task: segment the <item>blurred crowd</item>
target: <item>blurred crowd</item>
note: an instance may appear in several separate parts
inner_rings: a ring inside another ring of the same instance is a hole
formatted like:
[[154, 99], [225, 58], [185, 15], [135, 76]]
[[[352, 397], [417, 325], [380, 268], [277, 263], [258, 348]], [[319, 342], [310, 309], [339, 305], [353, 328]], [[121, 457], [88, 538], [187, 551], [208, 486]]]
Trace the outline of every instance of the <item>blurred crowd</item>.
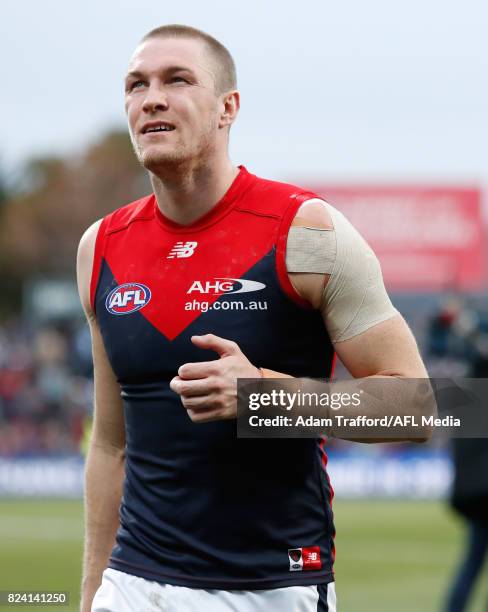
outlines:
[[423, 351], [429, 371], [430, 377], [464, 377], [483, 378], [488, 376], [488, 312], [485, 305], [474, 305], [462, 296], [452, 296], [445, 299], [429, 319], [427, 325], [426, 344]]
[[[67, 321], [31, 328], [19, 319], [0, 324], [0, 457], [21, 457], [78, 453], [91, 418], [93, 391], [90, 339], [88, 326], [81, 320]], [[419, 320], [415, 319], [415, 312], [405, 314], [419, 342], [431, 376], [436, 377], [467, 376], [484, 377], [488, 371], [488, 314], [478, 307], [468, 304], [460, 297], [455, 296], [444, 299]], [[392, 452], [399, 449], [385, 449], [381, 452]]]
[[89, 331], [86, 325], [66, 324], [52, 325], [31, 330], [19, 320], [13, 320], [0, 325], [0, 457], [27, 457], [41, 454], [54, 455], [72, 454], [79, 451], [85, 423], [91, 412], [93, 389]]

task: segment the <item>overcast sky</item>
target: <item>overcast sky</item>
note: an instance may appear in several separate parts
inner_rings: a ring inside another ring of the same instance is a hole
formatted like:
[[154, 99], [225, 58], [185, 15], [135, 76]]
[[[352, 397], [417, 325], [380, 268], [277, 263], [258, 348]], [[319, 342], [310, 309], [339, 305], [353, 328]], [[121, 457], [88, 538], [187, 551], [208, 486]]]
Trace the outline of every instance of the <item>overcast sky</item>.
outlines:
[[224, 2], [195, 0], [164, 2], [29, 0], [23, 2], [2, 0], [0, 7], [0, 51], [3, 68], [1, 92], [0, 160], [10, 168], [34, 154], [78, 151], [114, 126], [125, 126], [122, 82], [128, 59], [139, 39], [150, 29], [166, 23], [183, 23], [204, 29], [222, 41], [235, 57], [242, 103], [239, 118], [232, 131], [231, 157], [237, 163], [244, 163], [251, 171], [269, 178], [295, 180], [462, 182], [484, 185], [488, 184], [488, 4], [482, 0], [412, 0], [400, 2], [389, 0], [317, 0]]

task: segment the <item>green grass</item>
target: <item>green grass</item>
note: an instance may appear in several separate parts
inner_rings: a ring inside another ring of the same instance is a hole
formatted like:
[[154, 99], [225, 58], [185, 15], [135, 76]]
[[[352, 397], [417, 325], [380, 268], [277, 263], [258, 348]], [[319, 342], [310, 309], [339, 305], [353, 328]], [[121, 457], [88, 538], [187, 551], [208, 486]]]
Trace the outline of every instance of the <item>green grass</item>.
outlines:
[[[369, 501], [338, 501], [334, 506], [337, 531], [336, 544], [336, 582], [339, 612], [440, 612], [447, 588], [463, 545], [463, 526], [442, 502], [373, 500]], [[485, 612], [488, 593], [486, 577], [487, 567], [479, 581], [470, 612]]]
[[[462, 544], [462, 526], [440, 502], [378, 501], [337, 501], [334, 505], [338, 533], [336, 539], [337, 555], [336, 572], [339, 612], [440, 612], [442, 600]], [[1, 500], [0, 505], [0, 590], [62, 590], [70, 592], [71, 606], [41, 606], [43, 610], [78, 611], [82, 542], [82, 509], [79, 501], [35, 501]], [[479, 583], [470, 612], [484, 612], [488, 595], [486, 570]], [[14, 606], [19, 610], [32, 610], [32, 606]], [[15, 609], [12, 605], [1, 609]]]
[[82, 520], [82, 507], [80, 501], [21, 501], [1, 500], [0, 505], [0, 590], [17, 590], [70, 591], [70, 606], [2, 606], [0, 609], [74, 611], [79, 610], [79, 592], [83, 529]]

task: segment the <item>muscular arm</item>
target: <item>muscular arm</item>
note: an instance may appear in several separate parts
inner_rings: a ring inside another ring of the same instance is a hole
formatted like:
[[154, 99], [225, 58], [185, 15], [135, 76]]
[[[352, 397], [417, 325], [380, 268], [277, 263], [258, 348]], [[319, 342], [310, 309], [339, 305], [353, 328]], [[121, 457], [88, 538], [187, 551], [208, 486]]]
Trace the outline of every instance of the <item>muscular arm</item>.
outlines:
[[[406, 379], [423, 379], [427, 375], [414, 338], [403, 318], [392, 305], [385, 291], [378, 262], [374, 254], [362, 238], [338, 212], [319, 200], [304, 203], [293, 220], [293, 226], [303, 228], [293, 233], [300, 238], [290, 247], [290, 237], [287, 246], [287, 266], [291, 281], [299, 295], [320, 311], [337, 354], [355, 378], [371, 378], [361, 404], [361, 414], [367, 417], [432, 415], [432, 404], [428, 393], [422, 391], [426, 384], [418, 385]], [[192, 336], [191, 341], [199, 347], [216, 351], [221, 358], [207, 362], [183, 364], [170, 384], [171, 389], [181, 396], [182, 402], [194, 423], [236, 417], [236, 378], [256, 378], [256, 364], [251, 364], [235, 343], [211, 334], [203, 336]], [[346, 439], [371, 442], [392, 441], [380, 437], [364, 439], [352, 437], [350, 428], [335, 427], [327, 434]], [[358, 393], [358, 381], [333, 381], [333, 393]], [[403, 430], [404, 440], [426, 440], [432, 432], [426, 427], [415, 430], [412, 434]], [[358, 409], [351, 405], [340, 410], [343, 417], [358, 417]], [[287, 374], [261, 369], [266, 378], [292, 378]], [[320, 260], [321, 246], [329, 246], [324, 251], [325, 262]], [[314, 235], [309, 238], [307, 227], [319, 228], [319, 232], [310, 230]], [[330, 231], [330, 235], [323, 237], [320, 227]], [[301, 267], [313, 268], [313, 272], [302, 272]], [[295, 258], [288, 258], [289, 252], [294, 252]], [[378, 378], [387, 379], [379, 385]], [[330, 273], [322, 273], [324, 266]], [[334, 223], [328, 212], [334, 214]]]
[[[425, 378], [427, 374], [414, 338], [403, 317], [397, 313], [380, 323], [367, 326], [365, 330], [345, 340], [332, 339], [336, 352], [341, 360], [354, 377], [379, 376], [395, 376], [409, 378]], [[290, 280], [299, 294], [316, 308], [321, 310], [327, 328], [337, 327], [327, 319], [332, 316], [330, 310], [324, 307], [324, 300], [331, 299], [326, 290], [331, 279], [329, 274], [311, 273], [297, 273], [289, 272]], [[324, 206], [315, 201], [302, 204], [291, 226], [305, 226], [321, 228], [330, 230], [334, 227], [330, 215]], [[343, 283], [344, 291], [354, 293], [354, 284], [360, 284], [352, 277]], [[340, 332], [336, 336], [345, 335]], [[348, 282], [352, 287], [347, 286]]]
[[[392, 312], [388, 318], [378, 323], [364, 326], [365, 330], [343, 340], [332, 339], [336, 353], [350, 373], [356, 378], [365, 378], [418, 379], [428, 377], [414, 337], [402, 316]], [[330, 274], [289, 272], [290, 279], [298, 293], [316, 308], [321, 310], [325, 325], [341, 336], [334, 321], [327, 320], [332, 316], [333, 309], [324, 306], [324, 300], [331, 299], [331, 293], [326, 290], [331, 279]], [[304, 226], [332, 230], [334, 225], [326, 206], [315, 201], [309, 201], [300, 208], [291, 226]], [[404, 402], [399, 404], [398, 399], [392, 404], [399, 413], [407, 412], [414, 407], [409, 405], [409, 397], [415, 396], [413, 384], [403, 383], [404, 395]], [[370, 416], [381, 416], [380, 410], [389, 402], [384, 401], [375, 405], [365, 406]], [[343, 291], [354, 293], [356, 284], [352, 278], [344, 280]], [[385, 392], [395, 392], [395, 384], [384, 385]], [[391, 440], [372, 438], [363, 441], [374, 442]], [[398, 381], [397, 389], [402, 389], [401, 381]], [[430, 432], [426, 430], [425, 437], [429, 436]], [[331, 432], [341, 437], [340, 432]], [[348, 383], [338, 383], [344, 385]]]
[[78, 252], [77, 267], [78, 286], [80, 297], [91, 331], [95, 387], [93, 428], [85, 466], [85, 533], [83, 567], [81, 612], [89, 612], [94, 595], [100, 584], [103, 571], [107, 566], [109, 557], [115, 542], [115, 536], [119, 523], [119, 510], [124, 475], [125, 433], [120, 389], [108, 360], [96, 318], [91, 308], [89, 296], [90, 281], [96, 235], [100, 222], [97, 222], [88, 229], [81, 240]]

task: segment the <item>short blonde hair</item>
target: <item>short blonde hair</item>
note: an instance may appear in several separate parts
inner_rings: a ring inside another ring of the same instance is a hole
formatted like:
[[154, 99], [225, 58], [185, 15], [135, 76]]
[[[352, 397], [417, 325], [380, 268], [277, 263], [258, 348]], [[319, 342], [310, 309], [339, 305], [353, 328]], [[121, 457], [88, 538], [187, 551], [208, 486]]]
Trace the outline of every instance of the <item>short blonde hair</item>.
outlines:
[[196, 28], [190, 26], [175, 24], [171, 24], [158, 27], [150, 31], [142, 38], [141, 44], [149, 39], [158, 37], [177, 38], [185, 38], [201, 40], [205, 43], [212, 61], [215, 67], [214, 74], [215, 87], [217, 95], [237, 88], [237, 81], [235, 63], [230, 53], [226, 47], [212, 36]]

